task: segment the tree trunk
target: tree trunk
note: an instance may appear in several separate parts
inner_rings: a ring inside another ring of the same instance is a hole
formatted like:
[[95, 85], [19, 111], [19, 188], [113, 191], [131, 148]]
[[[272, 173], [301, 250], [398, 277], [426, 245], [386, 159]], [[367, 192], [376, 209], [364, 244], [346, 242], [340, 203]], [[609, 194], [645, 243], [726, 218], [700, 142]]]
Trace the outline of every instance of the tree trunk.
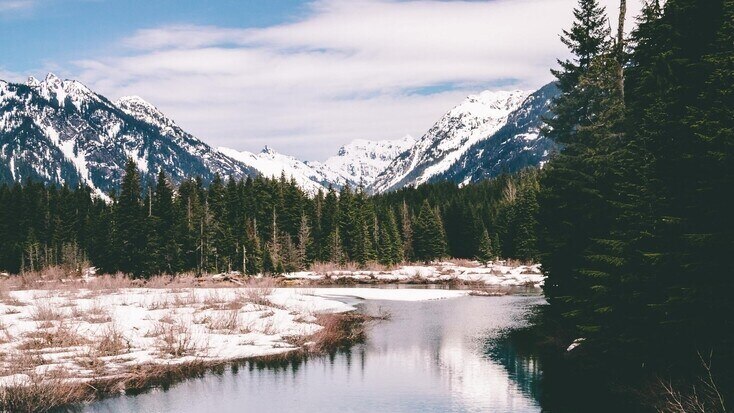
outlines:
[[624, 28], [626, 16], [626, 0], [620, 0], [619, 20], [618, 24], [617, 43], [617, 54], [616, 58], [618, 67], [617, 79], [619, 92], [623, 102], [624, 100], [624, 65], [625, 41]]

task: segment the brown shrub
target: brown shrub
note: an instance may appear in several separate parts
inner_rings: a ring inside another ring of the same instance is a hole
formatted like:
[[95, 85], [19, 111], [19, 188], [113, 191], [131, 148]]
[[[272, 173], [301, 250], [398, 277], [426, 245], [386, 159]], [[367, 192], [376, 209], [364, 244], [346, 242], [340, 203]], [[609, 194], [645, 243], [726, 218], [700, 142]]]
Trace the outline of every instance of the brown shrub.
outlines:
[[74, 403], [89, 401], [93, 399], [94, 394], [91, 388], [80, 384], [67, 382], [62, 379], [50, 379], [32, 373], [26, 381], [16, 383], [0, 388], [0, 411], [7, 412], [48, 412], [59, 406]]
[[31, 319], [35, 321], [60, 321], [63, 317], [63, 313], [55, 307], [46, 301], [39, 301], [31, 311]]
[[269, 297], [273, 292], [278, 283], [273, 278], [263, 278], [259, 279], [249, 279], [244, 290], [242, 290], [247, 301], [261, 305], [269, 305], [270, 303]]
[[210, 330], [224, 332], [229, 334], [233, 334], [239, 332], [240, 323], [238, 310], [230, 310], [223, 312], [219, 312], [208, 319], [207, 326]]
[[98, 355], [103, 356], [115, 356], [126, 353], [130, 351], [130, 343], [129, 341], [118, 328], [116, 324], [112, 323], [104, 329], [95, 344], [95, 349]]
[[40, 328], [36, 330], [25, 333], [24, 337], [29, 338], [16, 347], [20, 350], [40, 350], [48, 348], [72, 347], [82, 345], [89, 341], [74, 330], [61, 320], [57, 327], [45, 328]]
[[189, 327], [180, 322], [172, 324], [159, 323], [156, 329], [157, 333], [155, 346], [161, 354], [168, 355], [175, 357], [181, 357], [195, 353], [199, 347], [194, 340], [193, 335]]
[[351, 312], [347, 313], [322, 314], [317, 315], [317, 323], [323, 327], [310, 338], [314, 343], [311, 350], [320, 351], [327, 351], [349, 345], [364, 339], [365, 333], [364, 324], [365, 316]]

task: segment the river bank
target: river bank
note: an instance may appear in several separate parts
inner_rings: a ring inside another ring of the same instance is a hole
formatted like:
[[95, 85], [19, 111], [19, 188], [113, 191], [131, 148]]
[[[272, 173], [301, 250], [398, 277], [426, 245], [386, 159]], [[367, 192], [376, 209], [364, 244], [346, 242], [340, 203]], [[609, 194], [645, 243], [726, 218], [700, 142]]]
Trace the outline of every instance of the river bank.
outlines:
[[162, 380], [195, 375], [210, 367], [237, 360], [274, 357], [292, 352], [319, 353], [357, 340], [363, 335], [364, 325], [371, 317], [354, 313], [354, 307], [336, 299], [345, 296], [379, 299], [417, 301], [468, 295], [468, 291], [392, 289], [387, 290], [342, 288], [309, 289], [273, 288], [270, 283], [234, 288], [172, 288], [66, 289], [5, 291], [0, 306], [0, 356], [0, 411], [42, 411], [57, 405], [89, 400], [102, 395], [146, 387]]

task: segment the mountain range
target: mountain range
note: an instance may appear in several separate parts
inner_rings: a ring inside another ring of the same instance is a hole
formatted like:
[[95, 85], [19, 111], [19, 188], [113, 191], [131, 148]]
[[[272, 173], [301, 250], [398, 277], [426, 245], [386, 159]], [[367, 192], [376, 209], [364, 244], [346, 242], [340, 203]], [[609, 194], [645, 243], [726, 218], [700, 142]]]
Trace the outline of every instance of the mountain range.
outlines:
[[205, 183], [211, 181], [216, 174], [238, 178], [260, 174], [269, 177], [284, 175], [295, 180], [304, 191], [314, 194], [329, 187], [362, 186], [370, 193], [378, 193], [438, 180], [450, 180], [465, 184], [531, 166], [542, 165], [556, 148], [555, 143], [541, 134], [542, 119], [549, 115], [550, 102], [558, 92], [552, 83], [533, 93], [523, 91], [495, 92], [486, 91], [469, 97], [447, 113], [418, 139], [408, 136], [394, 140], [356, 140], [340, 148], [336, 154], [325, 161], [304, 161], [275, 151], [267, 146], [259, 153], [212, 147], [182, 129], [153, 105], [137, 96], [124, 97], [114, 102], [74, 80], [63, 80], [50, 73], [41, 81], [32, 77], [23, 85], [0, 80], [0, 182], [20, 182], [29, 179], [53, 184], [88, 185], [102, 198], [119, 187], [127, 158], [134, 159], [145, 181], [151, 181], [160, 169], [176, 184], [190, 176], [200, 176]]

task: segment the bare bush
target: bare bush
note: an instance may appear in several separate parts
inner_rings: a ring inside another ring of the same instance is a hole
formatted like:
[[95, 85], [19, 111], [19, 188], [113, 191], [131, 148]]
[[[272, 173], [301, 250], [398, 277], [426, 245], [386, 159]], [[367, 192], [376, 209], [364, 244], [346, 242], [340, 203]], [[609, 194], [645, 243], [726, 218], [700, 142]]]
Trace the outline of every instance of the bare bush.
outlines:
[[42, 350], [48, 348], [73, 347], [85, 344], [88, 340], [82, 336], [74, 329], [62, 321], [56, 327], [46, 328], [42, 328], [29, 332], [23, 335], [28, 339], [16, 347], [20, 350]]
[[240, 323], [238, 310], [227, 310], [229, 311], [219, 312], [209, 318], [207, 325], [210, 330], [224, 332], [229, 334], [233, 334], [239, 332]]
[[263, 278], [261, 279], [254, 279], [248, 280], [244, 293], [247, 300], [253, 303], [261, 305], [266, 305], [270, 304], [269, 296], [273, 293], [277, 283], [272, 278]]
[[181, 357], [195, 353], [198, 347], [193, 337], [191, 329], [183, 323], [179, 322], [171, 324], [160, 323], [156, 329], [159, 333], [156, 338], [155, 346], [161, 354], [168, 355], [175, 357]]
[[56, 321], [61, 320], [63, 316], [62, 312], [48, 302], [46, 301], [39, 301], [31, 311], [31, 319], [35, 321]]
[[83, 310], [79, 310], [80, 316], [82, 320], [91, 324], [95, 324], [106, 323], [112, 321], [112, 318], [109, 311], [101, 305], [99, 301], [94, 300], [91, 305], [87, 308]]
[[700, 353], [698, 354], [703, 370], [703, 375], [697, 379], [697, 383], [686, 385], [677, 385], [670, 381], [659, 380], [659, 387], [662, 391], [663, 397], [656, 408], [659, 413], [727, 413], [727, 409], [725, 403], [724, 398], [717, 384], [712, 371], [712, 354], [709, 354], [707, 361]]
[[104, 329], [95, 344], [95, 349], [98, 355], [103, 356], [115, 356], [126, 353], [130, 351], [130, 343], [129, 341], [118, 328], [116, 324], [112, 323]]
[[0, 411], [7, 412], [48, 412], [59, 406], [74, 403], [93, 400], [93, 392], [89, 387], [74, 383], [67, 382], [61, 378], [53, 379], [36, 374], [31, 374], [28, 379], [0, 387]]
[[472, 268], [477, 268], [482, 266], [478, 261], [460, 258], [450, 258], [445, 261], [459, 267]]
[[345, 313], [323, 314], [317, 315], [317, 323], [323, 328], [311, 337], [314, 344], [312, 348], [317, 351], [324, 351], [344, 346], [362, 340], [365, 334], [364, 327], [364, 317], [358, 314], [351, 313]]

